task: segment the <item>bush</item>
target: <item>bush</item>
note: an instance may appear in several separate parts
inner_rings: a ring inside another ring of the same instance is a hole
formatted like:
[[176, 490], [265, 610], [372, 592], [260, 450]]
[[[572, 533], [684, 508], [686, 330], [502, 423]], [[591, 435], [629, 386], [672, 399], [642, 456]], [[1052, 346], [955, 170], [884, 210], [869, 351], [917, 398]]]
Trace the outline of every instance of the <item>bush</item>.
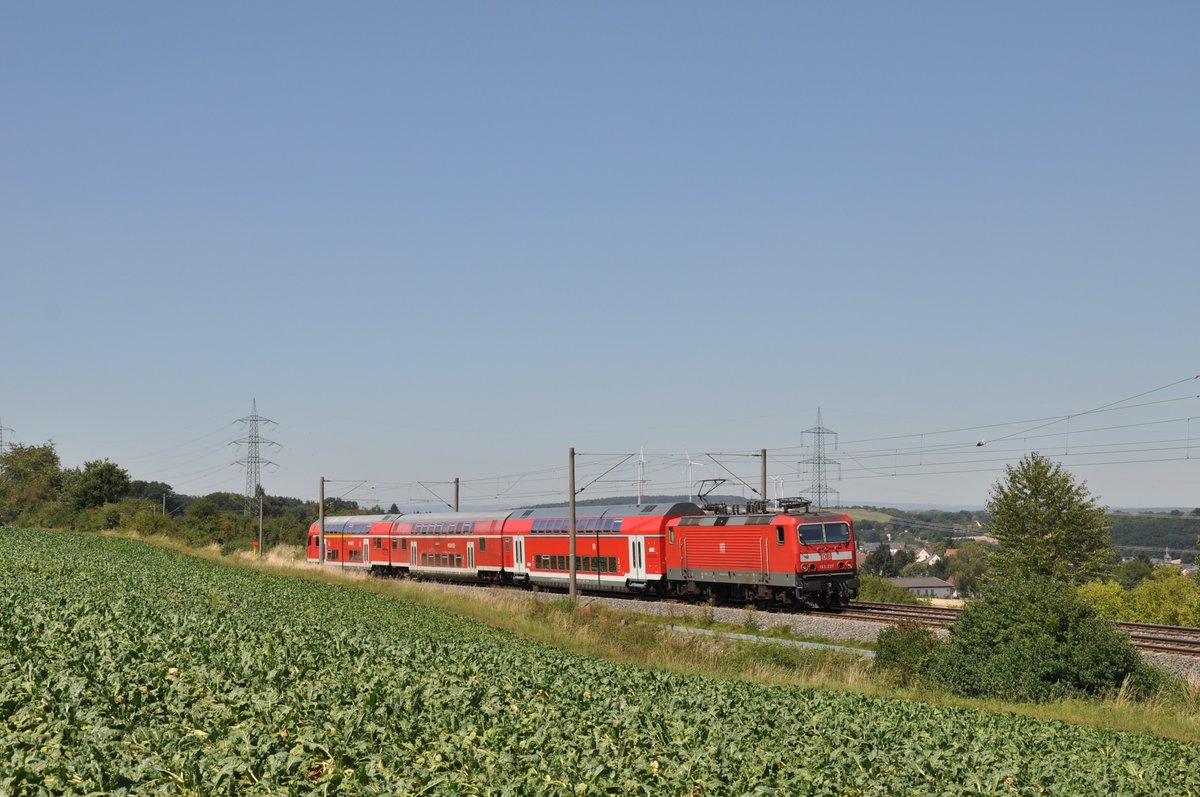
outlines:
[[911, 685], [920, 681], [928, 665], [936, 656], [943, 642], [934, 632], [927, 627], [910, 622], [905, 622], [884, 629], [878, 636], [873, 668], [884, 673], [902, 685]]
[[1117, 693], [1123, 687], [1134, 697], [1146, 697], [1161, 686], [1163, 677], [1146, 664], [1124, 635], [1081, 599], [1073, 586], [1042, 577], [1031, 576], [994, 581], [986, 587], [981, 598], [968, 604], [932, 663], [929, 682], [962, 696], [1038, 702], [1071, 696], [1098, 696]]
[[871, 575], [865, 572], [859, 572], [860, 586], [858, 599], [863, 601], [912, 604], [917, 605], [929, 605], [929, 601], [920, 597], [901, 587], [896, 586], [887, 579]]

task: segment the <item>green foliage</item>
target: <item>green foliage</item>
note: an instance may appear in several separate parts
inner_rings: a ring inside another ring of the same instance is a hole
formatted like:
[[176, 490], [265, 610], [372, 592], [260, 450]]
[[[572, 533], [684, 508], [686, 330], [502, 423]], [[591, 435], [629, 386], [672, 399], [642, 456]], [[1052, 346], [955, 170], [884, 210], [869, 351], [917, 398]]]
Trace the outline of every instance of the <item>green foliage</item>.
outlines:
[[868, 554], [864, 562], [864, 569], [869, 573], [877, 577], [886, 578], [896, 577], [899, 572], [889, 547], [885, 544], [881, 544]]
[[1078, 586], [1077, 591], [1081, 600], [1086, 604], [1094, 608], [1099, 616], [1112, 621], [1118, 621], [1123, 619], [1126, 612], [1126, 590], [1119, 583], [1112, 581], [1093, 581]]
[[968, 541], [961, 543], [954, 555], [945, 557], [946, 579], [953, 578], [959, 595], [965, 597], [973, 597], [978, 594], [988, 569], [988, 564], [992, 549], [978, 542]]
[[1110, 732], [1017, 716], [864, 696], [651, 671], [571, 654], [438, 611], [360, 590], [225, 568], [127, 540], [6, 530], [0, 548], [0, 743], [0, 794], [495, 795], [854, 795], [1002, 793], [1200, 795], [1200, 747], [1141, 735]]
[[859, 573], [860, 583], [859, 600], [871, 602], [900, 603], [918, 605], [929, 605], [929, 601], [916, 595], [908, 590], [893, 584], [890, 580], [874, 576], [867, 573]]
[[906, 622], [883, 629], [878, 636], [874, 666], [902, 685], [911, 685], [921, 681], [928, 666], [934, 659], [943, 643], [934, 632], [927, 627], [910, 622]]
[[114, 503], [126, 494], [130, 485], [130, 480], [126, 470], [107, 460], [86, 461], [82, 469], [71, 475], [69, 488], [65, 491], [67, 500], [76, 510], [84, 510], [102, 506], [108, 503]]
[[43, 505], [57, 500], [62, 480], [60, 460], [51, 441], [39, 446], [15, 444], [0, 454], [0, 522], [11, 522], [26, 513], [35, 511]]
[[1200, 583], [1173, 567], [1160, 567], [1155, 569], [1151, 576], [1128, 593], [1130, 617], [1122, 619], [1139, 619], [1136, 621], [1172, 625], [1194, 625], [1197, 621], [1195, 608], [1200, 600]]
[[1041, 576], [1078, 584], [1105, 576], [1115, 555], [1105, 509], [1095, 503], [1084, 484], [1076, 484], [1071, 475], [1058, 464], [1035, 452], [1024, 457], [1016, 467], [1007, 466], [1005, 477], [993, 485], [988, 507], [992, 517], [991, 532], [1000, 545], [992, 559], [993, 571], [1001, 577], [1018, 575]]
[[980, 598], [968, 604], [951, 630], [950, 641], [941, 649], [931, 669], [931, 683], [963, 696], [1020, 701], [1043, 701], [1070, 696], [1096, 696], [1114, 693], [1127, 683], [1136, 696], [1144, 696], [1160, 682], [1159, 675], [1144, 662], [1125, 636], [1081, 599], [1073, 586], [1042, 577], [990, 581]]
[[1200, 619], [1196, 611], [1200, 603], [1200, 580], [1185, 575], [1175, 567], [1160, 567], [1155, 569], [1150, 577], [1142, 581], [1130, 591], [1113, 582], [1093, 582], [1079, 586], [1078, 592], [1084, 602], [1094, 607], [1101, 616], [1114, 620], [1172, 625], [1196, 625]]
[[1116, 566], [1114, 575], [1117, 582], [1126, 589], [1132, 589], [1152, 574], [1153, 568], [1148, 558], [1143, 554], [1137, 558], [1123, 562]]

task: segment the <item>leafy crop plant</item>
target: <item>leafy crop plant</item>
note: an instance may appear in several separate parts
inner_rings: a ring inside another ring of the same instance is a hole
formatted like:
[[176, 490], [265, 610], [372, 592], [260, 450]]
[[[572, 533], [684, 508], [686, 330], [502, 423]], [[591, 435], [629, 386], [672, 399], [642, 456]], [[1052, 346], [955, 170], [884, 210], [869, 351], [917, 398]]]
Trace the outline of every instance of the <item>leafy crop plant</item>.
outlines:
[[5, 529], [0, 535], [0, 789], [2, 795], [917, 795], [1022, 794], [1200, 795], [1200, 748], [1143, 735], [1116, 733], [1009, 715], [797, 688], [783, 688], [644, 670], [563, 652], [450, 615], [374, 593], [229, 568], [129, 540]]

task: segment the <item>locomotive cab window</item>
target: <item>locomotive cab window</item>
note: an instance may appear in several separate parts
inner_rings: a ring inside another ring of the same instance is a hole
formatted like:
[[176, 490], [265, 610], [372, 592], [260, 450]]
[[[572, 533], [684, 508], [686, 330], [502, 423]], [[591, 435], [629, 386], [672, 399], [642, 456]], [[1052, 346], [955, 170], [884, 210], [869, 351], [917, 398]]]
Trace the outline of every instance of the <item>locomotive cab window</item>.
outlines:
[[803, 524], [798, 527], [799, 538], [801, 543], [806, 545], [819, 544], [824, 542], [823, 526], [817, 522], [812, 524]]
[[[776, 526], [777, 538], [777, 545], [783, 545], [785, 541], [785, 530], [783, 526]], [[673, 541], [673, 534], [672, 536], [672, 543]]]
[[847, 542], [850, 538], [850, 532], [848, 523], [841, 522], [839, 523], [828, 523], [824, 524], [826, 541], [831, 543], [836, 542]]

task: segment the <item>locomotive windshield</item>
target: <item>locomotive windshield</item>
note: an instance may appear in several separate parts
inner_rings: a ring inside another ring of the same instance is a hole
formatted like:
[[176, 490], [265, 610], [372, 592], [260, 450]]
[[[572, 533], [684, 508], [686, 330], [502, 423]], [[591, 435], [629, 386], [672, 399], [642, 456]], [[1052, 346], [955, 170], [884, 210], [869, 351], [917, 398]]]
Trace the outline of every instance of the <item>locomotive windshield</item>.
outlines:
[[842, 522], [830, 523], [825, 524], [825, 537], [827, 542], [847, 542], [850, 538], [850, 531], [849, 524]]
[[806, 545], [819, 544], [824, 542], [823, 524], [815, 524], [803, 524], [798, 527], [801, 543]]
[[801, 543], [807, 545], [846, 542], [850, 540], [850, 531], [849, 524], [842, 522], [820, 524], [816, 523], [799, 525], [798, 529]]

